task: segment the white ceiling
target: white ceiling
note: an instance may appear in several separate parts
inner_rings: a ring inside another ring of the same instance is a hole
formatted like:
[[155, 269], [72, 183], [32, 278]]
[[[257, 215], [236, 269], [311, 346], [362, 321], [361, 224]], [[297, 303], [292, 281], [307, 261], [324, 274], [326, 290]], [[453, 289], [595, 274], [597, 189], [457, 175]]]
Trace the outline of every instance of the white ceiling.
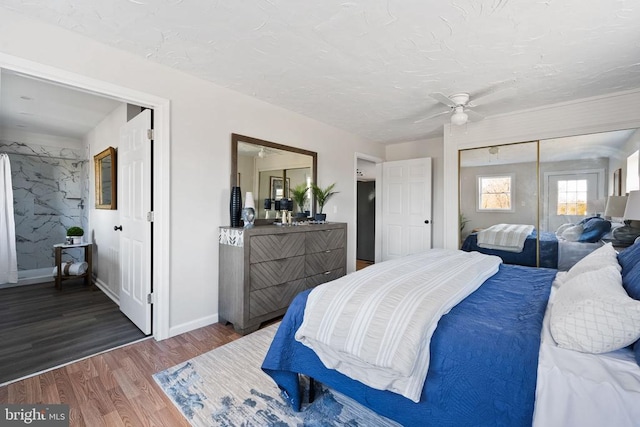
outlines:
[[65, 86], [1, 70], [0, 79], [0, 127], [3, 133], [7, 130], [40, 134], [67, 138], [80, 139], [98, 124], [122, 102], [85, 92]]
[[378, 142], [387, 143], [415, 140], [441, 134], [445, 116], [413, 123], [445, 108], [427, 95], [434, 92], [482, 94], [494, 88], [511, 88], [481, 99], [475, 111], [488, 116], [640, 87], [640, 7], [636, 0], [448, 0], [290, 1], [268, 0], [221, 1], [145, 0], [0, 0], [0, 6], [57, 25], [127, 51], [299, 113]]
[[[568, 161], [580, 159], [590, 159], [602, 157], [608, 158], [613, 157], [622, 158], [622, 153], [626, 152], [623, 147], [631, 136], [637, 130], [631, 129], [550, 139], [540, 141], [540, 162], [553, 162]], [[470, 149], [461, 151], [460, 163], [461, 167], [469, 167], [493, 165], [535, 162], [538, 156], [537, 143], [516, 143], [514, 144]]]

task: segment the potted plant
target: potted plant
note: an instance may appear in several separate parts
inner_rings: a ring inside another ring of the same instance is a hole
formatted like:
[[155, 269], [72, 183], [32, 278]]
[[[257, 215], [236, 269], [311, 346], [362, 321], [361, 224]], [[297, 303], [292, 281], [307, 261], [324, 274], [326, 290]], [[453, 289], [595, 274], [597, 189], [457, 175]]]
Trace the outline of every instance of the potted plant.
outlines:
[[333, 191], [336, 184], [334, 183], [323, 189], [316, 185], [317, 184], [312, 184], [312, 191], [313, 195], [319, 206], [319, 213], [316, 213], [315, 220], [320, 221], [326, 221], [326, 215], [323, 211], [323, 207], [332, 196], [339, 192]]
[[471, 221], [465, 217], [464, 214], [460, 213], [459, 216], [459, 224], [460, 232], [462, 233], [467, 223]]
[[291, 191], [291, 197], [298, 207], [298, 212], [296, 216], [298, 218], [306, 218], [306, 215], [304, 211], [304, 206], [308, 198], [308, 191], [309, 187], [302, 183], [294, 187]]
[[80, 244], [82, 239], [83, 234], [84, 236], [84, 231], [81, 227], [75, 226], [73, 226], [67, 229], [67, 242], [69, 243], [76, 244]]

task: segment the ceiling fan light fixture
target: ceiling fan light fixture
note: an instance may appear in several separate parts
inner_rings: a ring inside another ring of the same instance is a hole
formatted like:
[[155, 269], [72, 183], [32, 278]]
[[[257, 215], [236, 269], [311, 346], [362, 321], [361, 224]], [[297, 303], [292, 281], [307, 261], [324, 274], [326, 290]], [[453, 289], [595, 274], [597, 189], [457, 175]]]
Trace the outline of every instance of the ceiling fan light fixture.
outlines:
[[456, 125], [462, 125], [468, 122], [468, 115], [464, 112], [464, 108], [461, 106], [457, 106], [459, 107], [455, 107], [454, 113], [452, 114], [451, 119], [451, 124]]

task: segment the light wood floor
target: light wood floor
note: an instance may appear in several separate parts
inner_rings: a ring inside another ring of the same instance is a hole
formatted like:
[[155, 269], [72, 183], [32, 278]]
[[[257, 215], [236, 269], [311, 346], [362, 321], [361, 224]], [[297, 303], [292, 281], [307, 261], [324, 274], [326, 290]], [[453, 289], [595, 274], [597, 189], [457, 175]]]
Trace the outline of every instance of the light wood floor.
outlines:
[[152, 378], [152, 374], [170, 367], [239, 338], [230, 325], [215, 324], [159, 342], [150, 339], [83, 360], [0, 388], [0, 404], [32, 404], [61, 403], [70, 405], [70, 426], [133, 426], [163, 426], [172, 427], [189, 425], [178, 410], [162, 391]]

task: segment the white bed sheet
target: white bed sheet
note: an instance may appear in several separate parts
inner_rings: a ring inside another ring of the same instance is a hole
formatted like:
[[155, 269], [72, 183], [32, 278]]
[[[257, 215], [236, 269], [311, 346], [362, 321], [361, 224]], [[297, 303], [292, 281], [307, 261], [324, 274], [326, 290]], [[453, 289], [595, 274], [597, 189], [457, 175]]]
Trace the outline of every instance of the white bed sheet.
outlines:
[[619, 427], [640, 425], [640, 367], [636, 362], [632, 350], [628, 348], [598, 355], [582, 353], [557, 347], [549, 328], [549, 313], [555, 292], [554, 283], [544, 319], [540, 349], [533, 425], [537, 427], [569, 427], [573, 426], [588, 427], [614, 426]]

